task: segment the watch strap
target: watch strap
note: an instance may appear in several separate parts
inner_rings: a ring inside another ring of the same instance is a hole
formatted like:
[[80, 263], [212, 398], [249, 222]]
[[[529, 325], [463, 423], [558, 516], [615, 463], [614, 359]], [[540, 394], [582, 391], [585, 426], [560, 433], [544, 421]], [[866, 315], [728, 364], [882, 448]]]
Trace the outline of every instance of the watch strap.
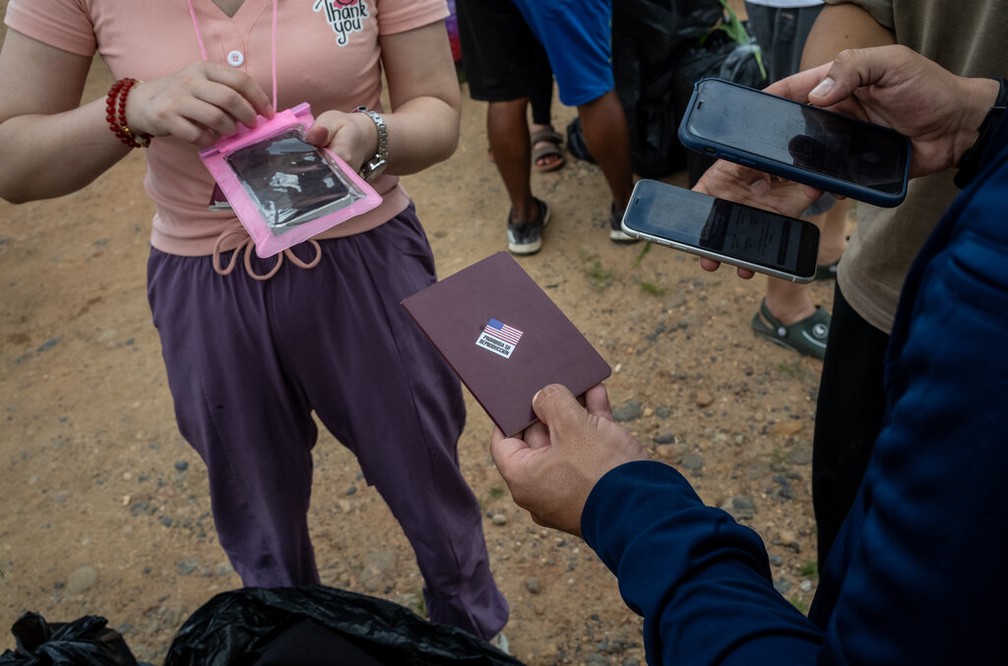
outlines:
[[387, 125], [383, 116], [377, 112], [366, 107], [362, 106], [355, 108], [354, 112], [362, 113], [368, 116], [375, 124], [378, 136], [377, 148], [375, 154], [364, 162], [358, 174], [366, 180], [371, 180], [382, 172], [387, 164], [388, 158], [388, 132]]

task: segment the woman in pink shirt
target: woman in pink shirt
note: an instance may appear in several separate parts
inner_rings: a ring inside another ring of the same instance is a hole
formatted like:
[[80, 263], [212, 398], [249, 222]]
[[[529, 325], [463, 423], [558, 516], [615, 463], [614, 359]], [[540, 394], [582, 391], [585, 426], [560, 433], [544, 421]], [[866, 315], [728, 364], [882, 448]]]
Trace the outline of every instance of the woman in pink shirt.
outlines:
[[[81, 189], [135, 148], [145, 149], [148, 167], [143, 186], [155, 204], [148, 269], [148, 292], [181, 432], [202, 457], [209, 473], [212, 506], [220, 541], [246, 586], [297, 586], [319, 581], [307, 524], [316, 428], [312, 413], [357, 456], [367, 481], [379, 490], [410, 539], [426, 584], [425, 595], [430, 618], [490, 639], [507, 622], [507, 604], [490, 575], [479, 507], [458, 468], [456, 445], [465, 417], [459, 382], [400, 307], [399, 301], [436, 280], [430, 246], [397, 176], [416, 172], [448, 157], [457, 146], [460, 99], [444, 20], [448, 13], [445, 0], [197, 0], [139, 3], [129, 0], [10, 0], [5, 19], [8, 29], [0, 60], [0, 195], [12, 203], [54, 197]], [[232, 212], [207, 209], [214, 184], [198, 152], [260, 117], [308, 101], [316, 118], [308, 140], [331, 149], [355, 169], [363, 167], [383, 204], [275, 257], [260, 260]], [[93, 55], [100, 55], [117, 81], [107, 98], [81, 103], [81, 95]], [[382, 74], [388, 85], [388, 113], [381, 106]]]

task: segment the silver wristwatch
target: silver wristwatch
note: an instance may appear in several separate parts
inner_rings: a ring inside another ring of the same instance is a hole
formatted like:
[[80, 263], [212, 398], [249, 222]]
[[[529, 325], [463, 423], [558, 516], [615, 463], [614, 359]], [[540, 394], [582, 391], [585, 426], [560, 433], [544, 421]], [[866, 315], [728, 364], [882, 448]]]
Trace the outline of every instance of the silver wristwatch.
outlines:
[[361, 105], [353, 111], [365, 114], [374, 122], [377, 129], [378, 137], [376, 153], [362, 165], [358, 174], [367, 181], [371, 181], [383, 172], [387, 165], [388, 157], [388, 132], [386, 123], [382, 115]]

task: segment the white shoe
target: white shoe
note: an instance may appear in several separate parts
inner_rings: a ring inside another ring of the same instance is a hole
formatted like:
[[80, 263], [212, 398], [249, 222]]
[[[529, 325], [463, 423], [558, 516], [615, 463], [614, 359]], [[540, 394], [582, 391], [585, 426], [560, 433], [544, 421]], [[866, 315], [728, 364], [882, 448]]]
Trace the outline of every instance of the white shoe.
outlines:
[[640, 239], [630, 236], [622, 230], [621, 222], [624, 213], [616, 210], [615, 205], [611, 205], [611, 212], [609, 236], [611, 241], [618, 244], [631, 244], [639, 242]]
[[507, 638], [503, 632], [500, 632], [489, 641], [491, 645], [492, 645], [505, 654], [510, 655], [509, 648], [509, 643]]

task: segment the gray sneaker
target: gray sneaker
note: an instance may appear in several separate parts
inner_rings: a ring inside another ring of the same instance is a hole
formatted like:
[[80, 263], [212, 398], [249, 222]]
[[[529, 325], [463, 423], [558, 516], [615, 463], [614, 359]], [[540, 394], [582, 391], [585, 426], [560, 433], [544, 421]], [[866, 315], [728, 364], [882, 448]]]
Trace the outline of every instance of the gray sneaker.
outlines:
[[513, 223], [509, 214], [507, 224], [508, 250], [512, 253], [518, 255], [530, 255], [539, 251], [542, 246], [542, 233], [550, 218], [550, 209], [544, 201], [537, 199], [539, 214], [535, 222], [520, 224]]
[[611, 207], [610, 229], [609, 236], [611, 241], [620, 244], [630, 244], [638, 242], [640, 239], [631, 236], [622, 231], [621, 222], [623, 217], [624, 211], [617, 211], [614, 204]]

